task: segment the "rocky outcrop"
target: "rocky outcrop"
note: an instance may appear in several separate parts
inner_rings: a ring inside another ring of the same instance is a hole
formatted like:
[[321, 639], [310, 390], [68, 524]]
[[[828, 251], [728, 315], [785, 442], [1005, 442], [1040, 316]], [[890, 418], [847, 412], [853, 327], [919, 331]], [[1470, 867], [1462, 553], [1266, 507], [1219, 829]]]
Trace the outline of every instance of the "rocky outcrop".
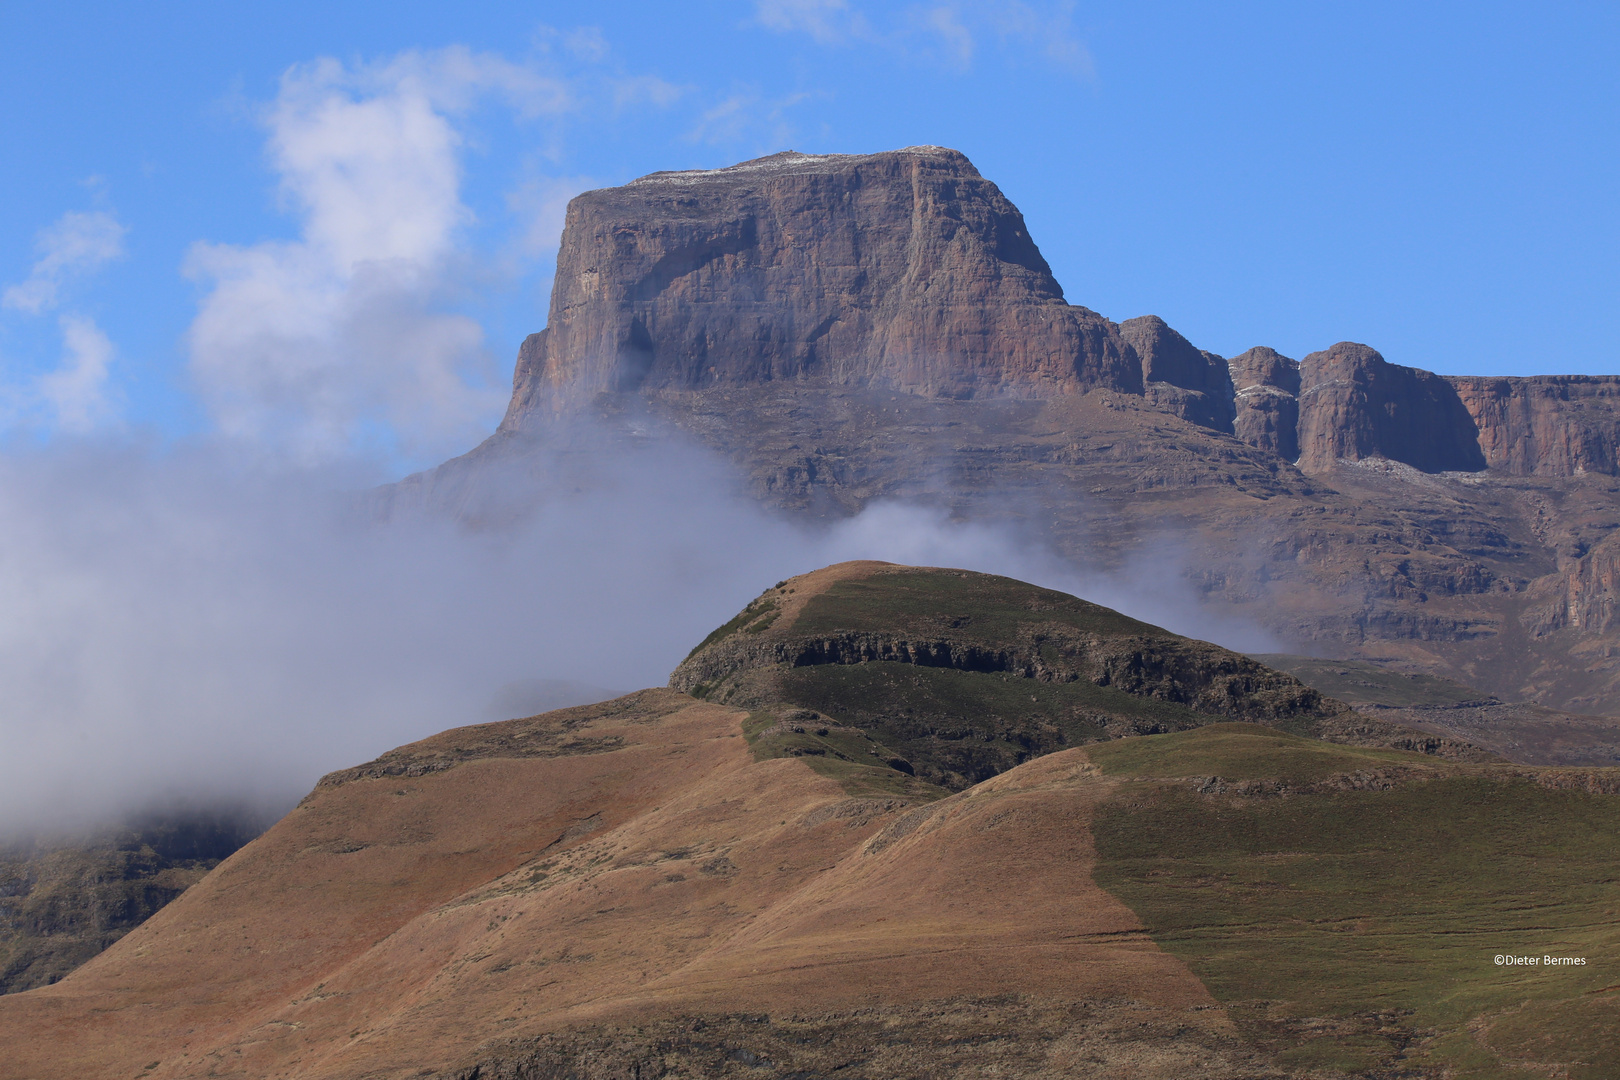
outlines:
[[1448, 378], [1389, 363], [1367, 346], [1344, 342], [1298, 363], [1267, 348], [1255, 348], [1229, 361], [1197, 347], [1155, 315], [1115, 324], [1088, 309], [1068, 304], [1015, 206], [956, 150], [923, 146], [869, 155], [778, 154], [723, 169], [654, 173], [623, 186], [587, 192], [569, 204], [546, 328], [522, 343], [504, 433], [524, 430], [534, 417], [570, 411], [601, 393], [691, 391], [808, 382], [845, 388], [899, 391], [934, 399], [997, 398], [1053, 399], [1101, 388], [1144, 397], [1158, 409], [1318, 472], [1343, 459], [1386, 458], [1429, 472], [1497, 469], [1520, 476], [1620, 472], [1620, 377]]
[[1429, 372], [1388, 363], [1378, 352], [1363, 344], [1344, 342], [1307, 356], [1301, 364], [1299, 467], [1308, 473], [1327, 470], [1340, 460], [1379, 458], [1404, 463], [1424, 472], [1477, 471], [1486, 468], [1472, 420], [1451, 382]]
[[935, 146], [860, 156], [783, 153], [720, 170], [654, 173], [622, 187], [584, 193], [569, 205], [546, 329], [523, 344], [505, 429], [518, 429], [532, 412], [545, 413], [602, 392], [644, 389], [700, 389], [820, 376], [838, 385], [883, 387], [938, 397], [1048, 396], [1101, 387], [1140, 393], [1140, 365], [1112, 323], [1087, 309], [1068, 305], [1016, 207], [960, 153]]
[[1556, 575], [1537, 583], [1534, 589], [1541, 601], [1528, 609], [1523, 620], [1532, 634], [1539, 637], [1568, 628], [1588, 634], [1607, 634], [1620, 626], [1620, 533], [1612, 533], [1586, 553], [1571, 562]]
[[1590, 472], [1614, 475], [1620, 466], [1620, 377], [1541, 376], [1520, 378], [1455, 377], [1448, 378], [1477, 428], [1479, 445], [1489, 467], [1515, 475], [1566, 477]]
[[1148, 399], [1163, 409], [1191, 422], [1223, 432], [1233, 433], [1234, 392], [1226, 361], [1214, 353], [1198, 349], [1156, 315], [1127, 320], [1119, 326], [1120, 335], [1132, 348], [1140, 361], [1144, 391]]
[[1299, 420], [1300, 363], [1264, 346], [1253, 348], [1227, 361], [1230, 382], [1234, 390], [1234, 410], [1233, 433], [1245, 443], [1290, 461], [1299, 458], [1298, 424]]

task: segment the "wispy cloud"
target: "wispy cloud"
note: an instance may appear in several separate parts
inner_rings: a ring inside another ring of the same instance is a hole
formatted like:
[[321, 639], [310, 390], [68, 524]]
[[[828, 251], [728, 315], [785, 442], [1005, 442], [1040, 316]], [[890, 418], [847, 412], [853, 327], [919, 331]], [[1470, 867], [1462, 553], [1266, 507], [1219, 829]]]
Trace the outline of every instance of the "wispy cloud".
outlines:
[[1073, 25], [1073, 3], [1034, 4], [1020, 0], [979, 0], [975, 2], [917, 3], [883, 16], [868, 17], [852, 0], [755, 0], [755, 23], [772, 31], [804, 34], [822, 46], [866, 45], [884, 48], [920, 62], [943, 62], [964, 70], [972, 66], [987, 42], [1026, 54], [1033, 52], [1053, 66], [1078, 77], [1090, 78], [1094, 72], [1089, 52]]
[[38, 314], [56, 307], [63, 284], [71, 277], [89, 273], [125, 253], [123, 241], [128, 229], [112, 214], [104, 211], [69, 211], [40, 233], [35, 244], [40, 255], [25, 280], [6, 289], [0, 296], [0, 306], [32, 314]]
[[749, 143], [774, 149], [786, 148], [795, 140], [796, 128], [789, 117], [789, 109], [818, 95], [801, 92], [778, 98], [767, 97], [757, 88], [744, 88], [735, 91], [701, 113], [687, 135], [689, 141], [718, 145]]
[[556, 251], [565, 221], [568, 202], [576, 195], [597, 185], [589, 177], [576, 177], [535, 177], [524, 182], [507, 194], [507, 208], [519, 221], [519, 229], [516, 244], [520, 254], [531, 258]]
[[960, 66], [965, 67], [972, 65], [977, 44], [974, 35], [963, 22], [955, 5], [941, 5], [916, 10], [913, 14], [914, 23], [922, 36], [935, 38], [939, 47]]
[[847, 0], [756, 0], [756, 18], [760, 25], [779, 32], [803, 32], [822, 43], [837, 44], [869, 37], [872, 33], [870, 25], [862, 14], [852, 10]]
[[60, 321], [64, 347], [63, 362], [59, 368], [40, 377], [35, 385], [38, 399], [50, 412], [52, 421], [57, 429], [74, 434], [86, 434], [103, 426], [116, 417], [116, 411], [108, 395], [109, 369], [115, 354], [114, 345], [89, 317], [65, 314]]
[[[116, 352], [112, 342], [91, 317], [67, 311], [58, 317], [63, 352], [58, 366], [41, 374], [15, 379], [0, 389], [0, 420], [7, 424], [85, 435], [117, 418], [108, 389], [110, 368]], [[127, 228], [109, 211], [69, 211], [39, 233], [36, 246], [39, 255], [25, 280], [0, 292], [0, 307], [35, 316], [61, 308], [69, 281], [85, 278], [110, 261], [122, 257]]]

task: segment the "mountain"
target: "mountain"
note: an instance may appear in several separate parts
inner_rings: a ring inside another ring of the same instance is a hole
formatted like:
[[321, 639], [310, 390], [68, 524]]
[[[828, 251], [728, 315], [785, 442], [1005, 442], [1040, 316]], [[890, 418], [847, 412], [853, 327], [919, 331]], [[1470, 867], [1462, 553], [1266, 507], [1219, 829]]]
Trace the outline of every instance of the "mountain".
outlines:
[[[1453, 745], [1449, 757], [1371, 744], [1414, 737], [1387, 722], [1359, 723], [1345, 706], [1262, 664], [1046, 589], [966, 571], [846, 563], [775, 585], [697, 647], [671, 678], [710, 699], [662, 688], [519, 720], [451, 730], [326, 777], [294, 811], [101, 955], [56, 984], [0, 998], [0, 1077], [372, 1077], [511, 1078], [1122, 1076], [1236, 1078], [1610, 1076], [1619, 1065], [1614, 853], [1620, 829], [1620, 771], [1517, 766]], [[880, 688], [911, 676], [924, 691], [886, 699]], [[1538, 965], [1496, 966], [1491, 954], [1538, 957]]]
[[1016, 207], [960, 153], [935, 146], [868, 155], [779, 154], [724, 169], [660, 173], [577, 197], [568, 209], [546, 328], [522, 343], [505, 421], [482, 447], [381, 495], [381, 512], [422, 504], [475, 521], [492, 517], [513, 488], [554, 481], [544, 448], [606, 446], [661, 431], [696, 440], [731, 459], [753, 497], [783, 512], [823, 519], [847, 516], [882, 498], [943, 505], [959, 519], [1010, 523], [1096, 571], [1181, 578], [1204, 603], [1264, 627], [1297, 653], [1382, 663], [1475, 686], [1499, 699], [1579, 715], [1620, 713], [1620, 657], [1613, 646], [1620, 545], [1620, 378], [1563, 376], [1520, 378], [1444, 377], [1388, 361], [1370, 346], [1343, 341], [1296, 360], [1260, 346], [1228, 359], [1194, 345], [1155, 315], [1116, 322], [1066, 301]]

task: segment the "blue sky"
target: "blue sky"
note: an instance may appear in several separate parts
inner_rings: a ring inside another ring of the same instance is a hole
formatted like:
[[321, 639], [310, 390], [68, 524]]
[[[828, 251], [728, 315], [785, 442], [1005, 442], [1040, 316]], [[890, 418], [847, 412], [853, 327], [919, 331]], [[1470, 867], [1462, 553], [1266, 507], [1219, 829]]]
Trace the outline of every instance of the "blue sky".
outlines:
[[1392, 360], [1453, 374], [1616, 373], [1620, 313], [1618, 10], [1613, 5], [1064, 3], [1045, 0], [746, 0], [682, 4], [94, 4], [22, 1], [0, 5], [0, 325], [0, 419], [13, 437], [69, 438], [152, 429], [166, 437], [224, 434], [298, 461], [377, 451], [404, 468], [467, 449], [500, 417], [517, 342], [542, 325], [561, 207], [570, 194], [664, 168], [713, 167], [776, 151], [864, 152], [930, 142], [960, 148], [1020, 206], [1069, 298], [1116, 319], [1158, 313], [1199, 345], [1228, 355], [1264, 343], [1296, 357], [1346, 338], [1370, 343]]

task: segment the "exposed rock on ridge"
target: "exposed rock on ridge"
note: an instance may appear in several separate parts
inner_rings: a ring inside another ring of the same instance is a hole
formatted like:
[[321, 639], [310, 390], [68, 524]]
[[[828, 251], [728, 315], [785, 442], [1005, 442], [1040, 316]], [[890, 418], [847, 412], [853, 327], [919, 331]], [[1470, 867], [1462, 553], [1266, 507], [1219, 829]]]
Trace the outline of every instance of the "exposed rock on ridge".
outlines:
[[1144, 397], [1157, 408], [1319, 472], [1342, 460], [1389, 459], [1428, 472], [1500, 469], [1511, 474], [1566, 476], [1620, 469], [1620, 379], [1545, 377], [1521, 379], [1444, 378], [1387, 362], [1369, 347], [1344, 342], [1306, 358], [1302, 396], [1299, 365], [1266, 347], [1227, 360], [1196, 347], [1154, 315], [1115, 324], [1088, 309], [1068, 304], [1015, 206], [958, 151], [926, 146], [869, 155], [814, 155], [786, 152], [723, 169], [655, 173], [620, 187], [587, 192], [570, 203], [546, 329], [523, 342], [504, 430], [511, 433], [604, 392], [697, 390], [805, 379], [948, 398], [993, 397], [1051, 398], [1100, 388]]
[[1338, 460], [1380, 457], [1408, 464], [1424, 472], [1474, 471], [1486, 468], [1469, 415], [1451, 384], [1432, 373], [1388, 363], [1377, 351], [1358, 343], [1342, 342], [1329, 349], [1308, 355], [1301, 364], [1299, 465], [1306, 472], [1327, 470]]
[[1453, 377], [1449, 379], [1478, 431], [1478, 443], [1488, 465], [1513, 475], [1565, 477], [1591, 473], [1615, 474], [1620, 456], [1620, 378], [1583, 376], [1538, 376], [1521, 378]]
[[1234, 399], [1234, 433], [1241, 441], [1291, 462], [1300, 457], [1298, 440], [1300, 375], [1300, 364], [1268, 347], [1256, 347], [1227, 361]]
[[1156, 405], [1189, 421], [1218, 431], [1232, 433], [1235, 410], [1234, 390], [1227, 362], [1216, 354], [1196, 348], [1157, 316], [1143, 316], [1120, 323], [1120, 335], [1133, 347], [1141, 362], [1145, 396]]

